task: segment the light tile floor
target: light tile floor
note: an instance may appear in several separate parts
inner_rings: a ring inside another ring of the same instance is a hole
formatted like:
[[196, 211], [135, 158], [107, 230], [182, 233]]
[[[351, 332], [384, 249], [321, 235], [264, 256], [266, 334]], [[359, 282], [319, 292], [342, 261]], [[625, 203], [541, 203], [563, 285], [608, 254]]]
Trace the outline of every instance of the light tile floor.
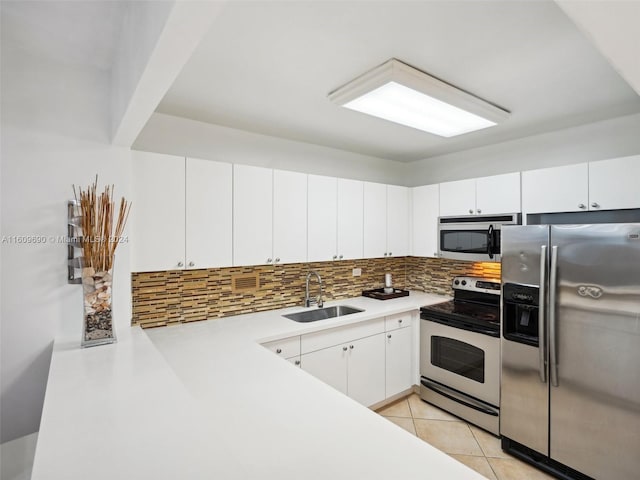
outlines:
[[552, 477], [513, 457], [502, 451], [499, 439], [489, 433], [421, 400], [417, 394], [413, 394], [378, 410], [379, 414], [401, 427], [468, 466], [491, 480], [552, 480]]

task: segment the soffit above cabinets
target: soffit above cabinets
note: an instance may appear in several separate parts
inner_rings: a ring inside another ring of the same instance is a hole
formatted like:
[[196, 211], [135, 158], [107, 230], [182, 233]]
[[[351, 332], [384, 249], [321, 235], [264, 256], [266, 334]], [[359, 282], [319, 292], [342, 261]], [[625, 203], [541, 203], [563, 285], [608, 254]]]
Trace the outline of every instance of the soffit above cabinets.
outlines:
[[[639, 112], [640, 99], [553, 1], [394, 1], [369, 2], [229, 2], [160, 104], [156, 111], [220, 125], [406, 162]], [[391, 58], [398, 59], [512, 112], [509, 120], [493, 128], [450, 138], [443, 138], [335, 106], [327, 97], [330, 91]]]

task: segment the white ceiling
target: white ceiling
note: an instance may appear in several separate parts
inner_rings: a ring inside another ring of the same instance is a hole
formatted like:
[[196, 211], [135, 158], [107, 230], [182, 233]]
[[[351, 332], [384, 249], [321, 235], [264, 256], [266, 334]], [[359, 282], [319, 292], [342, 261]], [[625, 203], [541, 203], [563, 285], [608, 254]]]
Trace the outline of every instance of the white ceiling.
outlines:
[[[158, 107], [160, 112], [265, 134], [401, 161], [411, 161], [614, 117], [640, 111], [640, 98], [620, 77], [553, 1], [472, 1], [395, 1], [291, 1], [229, 2]], [[448, 139], [400, 126], [333, 105], [326, 97], [330, 91], [394, 56], [399, 59], [513, 112], [509, 121], [496, 127]]]
[[116, 47], [116, 42], [127, 7], [127, 2], [118, 0], [64, 1], [1, 0], [2, 30], [2, 39], [11, 39], [12, 44], [42, 58], [72, 65], [90, 66], [104, 70], [109, 70], [113, 64]]

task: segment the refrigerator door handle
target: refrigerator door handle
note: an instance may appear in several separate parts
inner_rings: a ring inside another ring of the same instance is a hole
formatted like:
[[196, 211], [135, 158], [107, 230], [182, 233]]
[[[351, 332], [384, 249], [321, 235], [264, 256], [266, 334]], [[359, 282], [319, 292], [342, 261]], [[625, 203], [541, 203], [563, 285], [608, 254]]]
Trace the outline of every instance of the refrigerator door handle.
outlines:
[[546, 296], [545, 289], [546, 282], [547, 250], [547, 245], [541, 246], [540, 269], [539, 307], [538, 314], [539, 367], [540, 382], [546, 383], [546, 355], [545, 320], [545, 310], [546, 304], [545, 300]]
[[559, 387], [558, 376], [557, 340], [556, 337], [557, 333], [556, 320], [556, 305], [557, 283], [557, 268], [558, 246], [552, 246], [550, 267], [549, 284], [549, 345], [550, 367], [550, 381], [552, 386]]

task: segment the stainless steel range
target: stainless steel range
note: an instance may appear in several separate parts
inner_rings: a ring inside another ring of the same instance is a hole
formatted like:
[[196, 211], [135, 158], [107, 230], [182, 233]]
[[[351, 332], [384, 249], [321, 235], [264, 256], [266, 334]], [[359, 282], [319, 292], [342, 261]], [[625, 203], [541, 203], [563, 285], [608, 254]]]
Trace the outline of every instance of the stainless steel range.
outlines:
[[500, 362], [500, 281], [473, 277], [455, 277], [453, 281], [454, 300], [421, 308], [420, 340], [421, 398], [428, 402], [452, 413], [497, 435], [499, 430]]

